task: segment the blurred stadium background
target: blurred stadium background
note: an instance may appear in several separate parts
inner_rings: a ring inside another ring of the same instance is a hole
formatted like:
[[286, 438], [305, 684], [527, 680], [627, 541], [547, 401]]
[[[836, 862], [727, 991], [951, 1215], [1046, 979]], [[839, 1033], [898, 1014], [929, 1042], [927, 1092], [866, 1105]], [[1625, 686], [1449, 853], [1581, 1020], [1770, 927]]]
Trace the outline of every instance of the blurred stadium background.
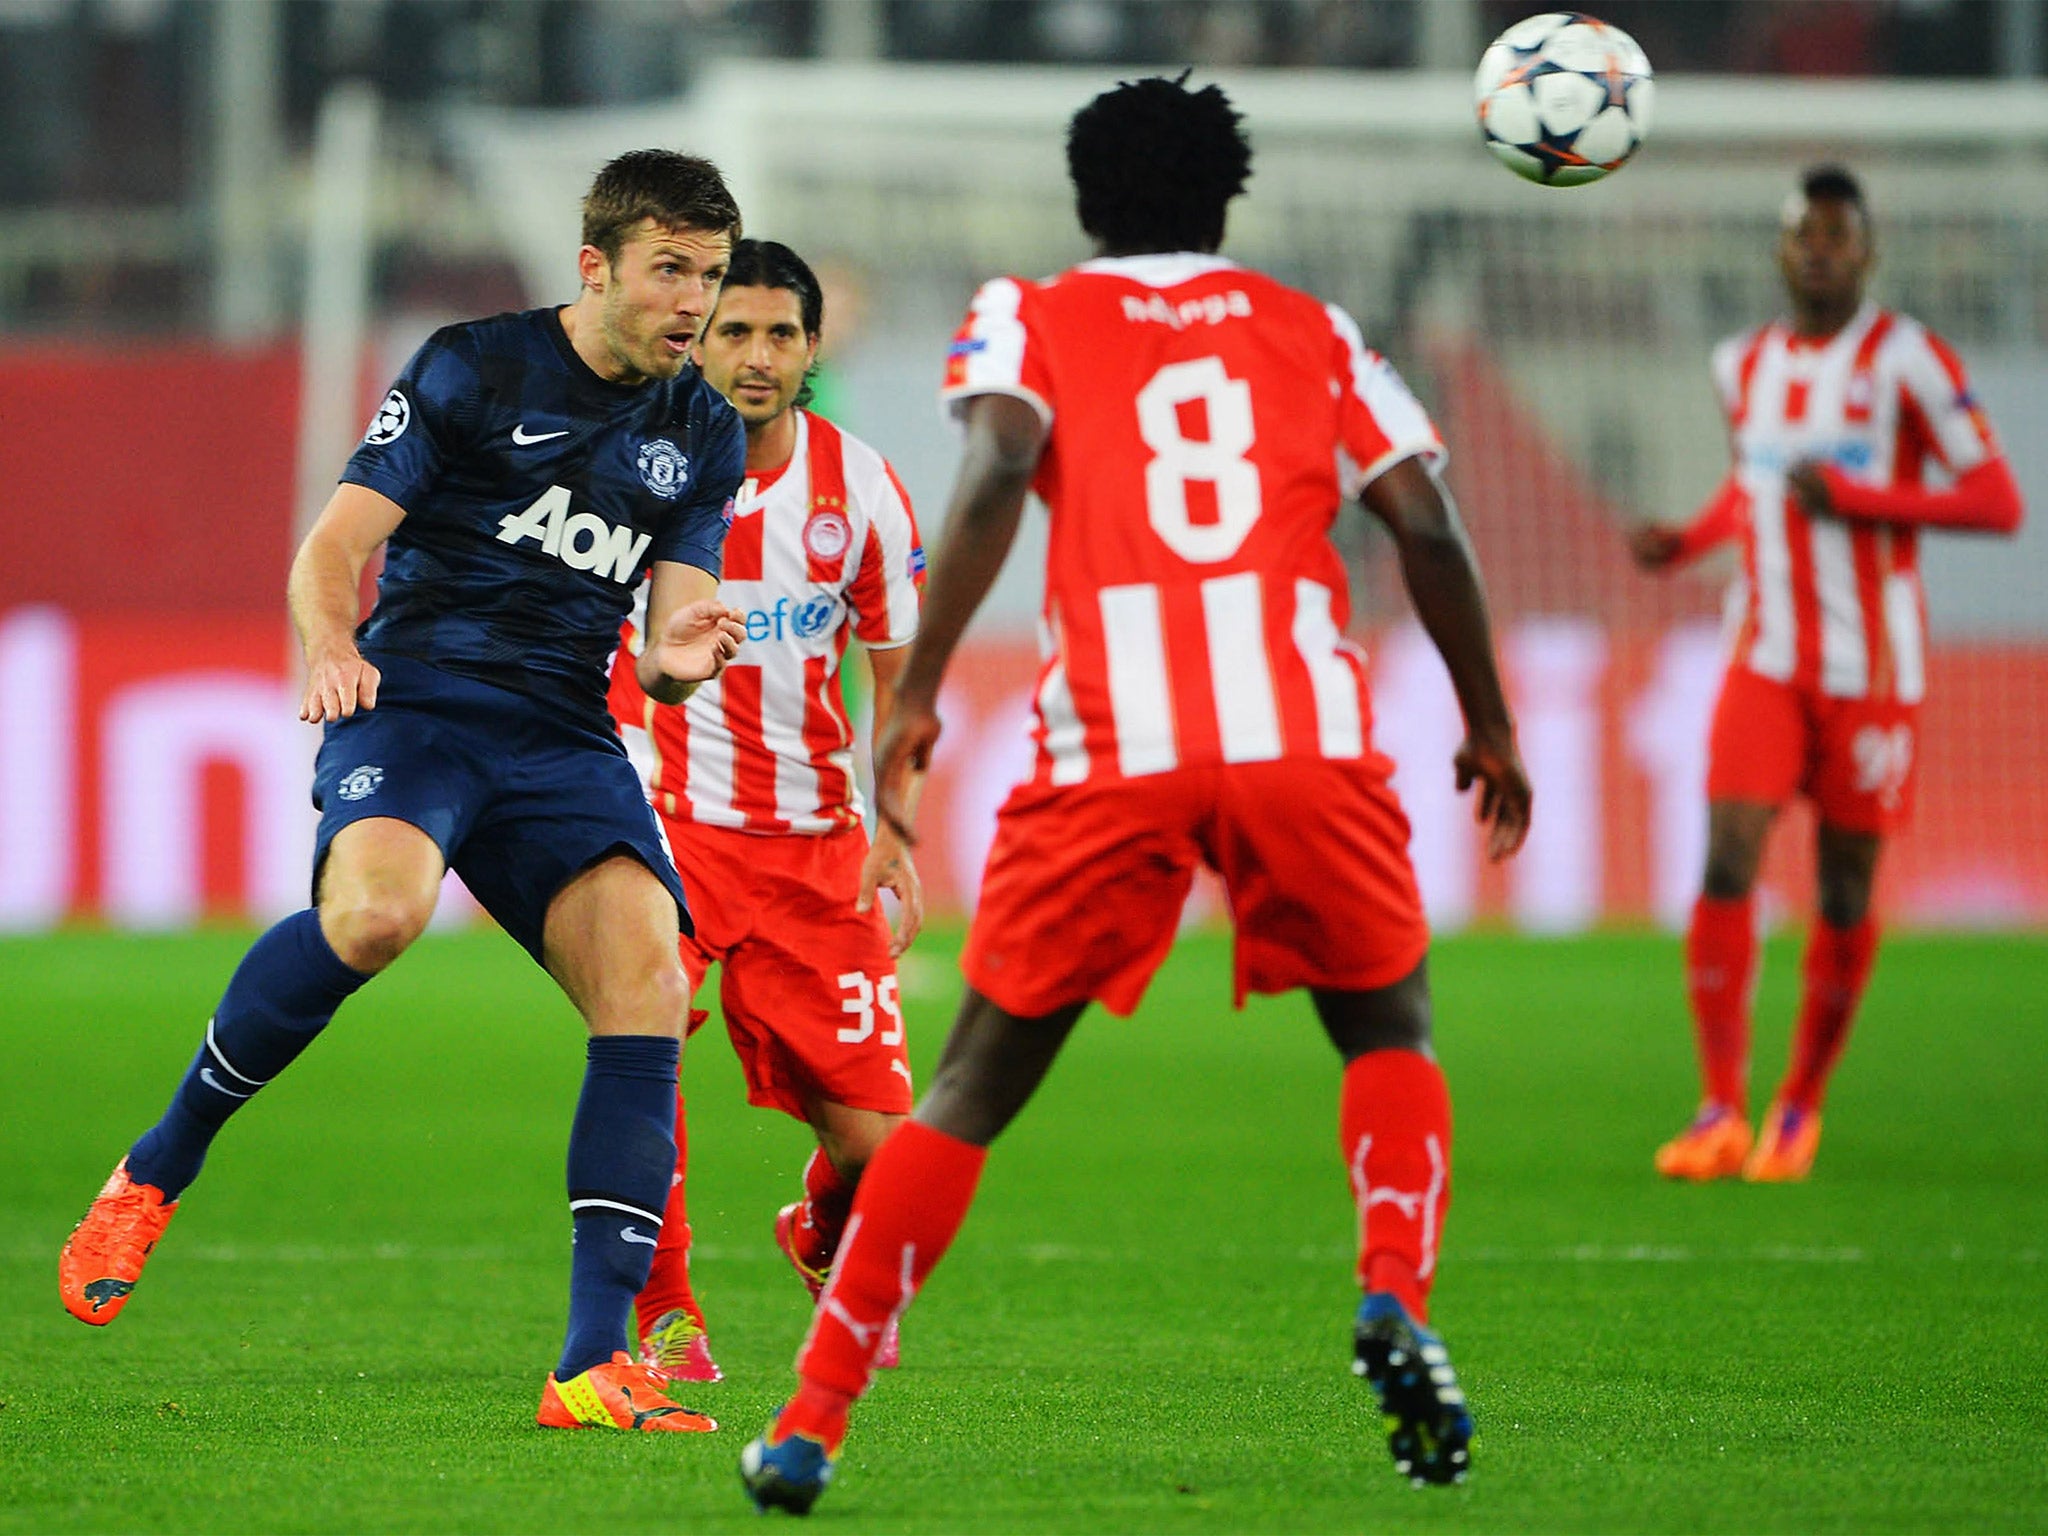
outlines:
[[[1226, 84], [1248, 116], [1259, 158], [1228, 251], [1345, 304], [1437, 411], [1495, 601], [1540, 804], [1533, 845], [1508, 872], [1485, 871], [1444, 767], [1459, 727], [1450, 693], [1361, 519], [1347, 522], [1385, 747], [1400, 761], [1428, 901], [1441, 927], [1499, 918], [1535, 932], [1678, 918], [1698, 877], [1703, 736], [1715, 673], [1717, 569], [1659, 584], [1622, 558], [1619, 524], [1685, 516], [1722, 473], [1725, 447], [1704, 371], [1713, 340], [1776, 313], [1775, 213], [1797, 167], [1838, 158], [1866, 177], [1879, 219], [1878, 297], [1920, 316], [1959, 346], [2014, 457], [2034, 518], [2016, 544], [1934, 539], [1924, 559], [1936, 641], [1919, 820], [1884, 870], [1884, 903], [1897, 920], [1944, 927], [2048, 924], [2048, 208], [2048, 7], [2039, 0], [1610, 0], [1596, 9], [1641, 40], [1659, 71], [1658, 119], [1639, 162], [1608, 184], [1567, 194], [1517, 183], [1478, 151], [1468, 74], [1487, 38], [1536, 3], [1461, 0], [0, 0], [0, 460], [10, 551], [0, 562], [0, 930], [33, 931], [80, 917], [140, 928], [276, 914], [302, 904], [313, 821], [305, 792], [314, 734], [297, 724], [282, 584], [290, 551], [398, 362], [437, 323], [571, 297], [577, 197], [605, 157], [648, 142], [706, 151], [730, 171], [753, 233], [791, 242], [828, 275], [826, 407], [894, 459], [934, 534], [953, 452], [932, 400], [947, 337], [980, 278], [1049, 271], [1085, 253], [1065, 189], [1060, 133], [1072, 109], [1118, 76], [1187, 62]], [[946, 704], [949, 732], [929, 805], [926, 878], [941, 910], [965, 910], [995, 805], [1025, 761], [1036, 547], [1026, 540]], [[1807, 905], [1805, 838], [1780, 838], [1768, 884], [1779, 913]], [[453, 891], [443, 921], [474, 916]]]

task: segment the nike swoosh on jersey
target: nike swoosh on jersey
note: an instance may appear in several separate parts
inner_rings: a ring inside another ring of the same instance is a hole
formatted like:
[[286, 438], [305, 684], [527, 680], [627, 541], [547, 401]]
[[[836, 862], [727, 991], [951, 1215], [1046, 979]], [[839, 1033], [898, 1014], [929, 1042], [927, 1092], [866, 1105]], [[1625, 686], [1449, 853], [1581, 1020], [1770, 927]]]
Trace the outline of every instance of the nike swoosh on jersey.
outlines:
[[555, 431], [529, 434], [522, 423], [515, 426], [511, 435], [514, 444], [523, 446], [535, 444], [568, 435], [570, 429], [562, 429]]

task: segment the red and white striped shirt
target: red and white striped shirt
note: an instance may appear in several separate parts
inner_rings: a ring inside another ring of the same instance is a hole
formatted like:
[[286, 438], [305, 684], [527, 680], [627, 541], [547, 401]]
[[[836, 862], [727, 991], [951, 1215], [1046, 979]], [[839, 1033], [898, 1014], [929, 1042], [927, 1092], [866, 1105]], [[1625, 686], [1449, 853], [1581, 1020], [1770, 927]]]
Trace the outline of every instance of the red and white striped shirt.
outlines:
[[1343, 311], [1217, 256], [1184, 253], [1092, 260], [1046, 281], [996, 280], [983, 285], [951, 347], [943, 400], [1000, 392], [1025, 399], [1050, 427], [1033, 487], [1050, 508], [1050, 543], [1041, 635], [1045, 664], [1036, 690], [1036, 782], [1063, 785], [1197, 766], [1307, 756], [1354, 759], [1369, 751], [1370, 711], [1362, 653], [1344, 637], [1349, 599], [1343, 566], [1328, 534], [1342, 504], [1400, 459], [1444, 456], [1436, 431], [1421, 406]]
[[871, 447], [812, 412], [798, 410], [796, 451], [782, 472], [743, 484], [724, 551], [720, 599], [746, 614], [747, 638], [719, 678], [701, 686], [681, 706], [659, 706], [638, 688], [633, 664], [644, 619], [645, 589], [614, 664], [610, 703], [630, 752], [643, 769], [656, 810], [671, 819], [763, 833], [820, 834], [860, 824], [865, 810], [852, 765], [853, 734], [837, 674], [850, 637], [876, 650], [903, 646], [915, 638], [925, 560], [909, 501], [891, 466]]
[[1805, 461], [1831, 465], [1850, 482], [1883, 488], [1941, 486], [1999, 455], [1997, 443], [1953, 350], [1914, 320], [1868, 305], [1829, 339], [1802, 339], [1780, 321], [1720, 344], [1713, 357], [1714, 379], [1730, 424], [1735, 479], [1748, 506], [1741, 570], [1728, 595], [1726, 614], [1732, 660], [1765, 677], [1835, 697], [1920, 700], [1925, 691], [1926, 616], [1918, 572], [1917, 530], [1909, 526], [1807, 517], [1787, 490], [1786, 471]]

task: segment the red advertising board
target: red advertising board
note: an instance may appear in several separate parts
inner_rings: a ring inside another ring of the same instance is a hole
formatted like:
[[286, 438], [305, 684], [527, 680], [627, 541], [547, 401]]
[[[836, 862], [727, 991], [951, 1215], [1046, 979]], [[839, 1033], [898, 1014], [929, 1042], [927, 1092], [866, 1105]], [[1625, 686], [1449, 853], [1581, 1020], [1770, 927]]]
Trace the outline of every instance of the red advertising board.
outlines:
[[[55, 351], [0, 354], [0, 445], [14, 558], [0, 563], [0, 929], [23, 930], [81, 917], [140, 927], [283, 912], [305, 901], [313, 819], [307, 793], [317, 732], [297, 722], [289, 637], [280, 606], [290, 533], [296, 358], [282, 351], [230, 356], [192, 347], [111, 359]], [[1554, 462], [1544, 500], [1582, 575], [1605, 572], [1582, 591], [1543, 586], [1541, 562], [1512, 548], [1518, 525], [1494, 508], [1481, 455], [1463, 488], [1495, 585], [1503, 654], [1538, 800], [1530, 847], [1506, 869], [1487, 868], [1447, 767], [1460, 727], [1440, 662], [1414, 627], [1396, 623], [1370, 635], [1378, 742], [1396, 759], [1424, 893], [1439, 927], [1496, 919], [1536, 931], [1568, 931], [1607, 921], [1679, 921], [1698, 878], [1703, 838], [1702, 753], [1719, 652], [1700, 605], [1627, 573], [1593, 495]], [[1917, 821], [1885, 856], [1879, 898], [1897, 921], [1981, 926], [2048, 923], [2048, 644], [1938, 646], [1931, 660]], [[1038, 662], [1026, 643], [984, 642], [957, 668], [943, 704], [947, 728], [924, 807], [921, 864], [935, 912], [968, 910], [997, 804], [1030, 763], [1025, 721]], [[1810, 825], [1795, 811], [1766, 868], [1771, 906], [1795, 916], [1810, 903]], [[1532, 434], [1522, 456], [1549, 463]]]

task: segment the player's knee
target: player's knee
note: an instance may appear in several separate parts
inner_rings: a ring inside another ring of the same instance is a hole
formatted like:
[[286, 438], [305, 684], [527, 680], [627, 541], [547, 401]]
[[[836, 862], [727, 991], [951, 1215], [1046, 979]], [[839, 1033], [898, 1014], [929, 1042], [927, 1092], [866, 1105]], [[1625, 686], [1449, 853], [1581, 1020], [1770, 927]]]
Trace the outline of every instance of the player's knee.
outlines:
[[689, 1004], [689, 989], [681, 968], [671, 957], [655, 957], [639, 968], [620, 967], [606, 978], [607, 983], [588, 1009], [588, 1022], [596, 1031], [683, 1037]]
[[1758, 851], [1744, 839], [1728, 837], [1710, 840], [1703, 881], [1703, 892], [1709, 898], [1719, 900], [1736, 900], [1748, 896], [1754, 887], [1759, 862]]
[[683, 1037], [689, 1010], [690, 994], [687, 978], [671, 952], [664, 963], [655, 965], [647, 979], [645, 997], [650, 1024], [655, 1032]]
[[820, 1147], [836, 1173], [847, 1185], [857, 1185], [866, 1168], [891, 1133], [906, 1116], [894, 1114], [862, 1114], [848, 1123], [820, 1133]]
[[1852, 927], [1862, 922], [1867, 914], [1871, 898], [1871, 881], [1854, 873], [1829, 877], [1824, 874], [1819, 883], [1818, 904], [1822, 919], [1831, 926], [1838, 928]]
[[337, 956], [348, 966], [367, 974], [383, 970], [422, 933], [433, 909], [404, 895], [366, 895], [323, 902], [321, 913], [322, 928]]

